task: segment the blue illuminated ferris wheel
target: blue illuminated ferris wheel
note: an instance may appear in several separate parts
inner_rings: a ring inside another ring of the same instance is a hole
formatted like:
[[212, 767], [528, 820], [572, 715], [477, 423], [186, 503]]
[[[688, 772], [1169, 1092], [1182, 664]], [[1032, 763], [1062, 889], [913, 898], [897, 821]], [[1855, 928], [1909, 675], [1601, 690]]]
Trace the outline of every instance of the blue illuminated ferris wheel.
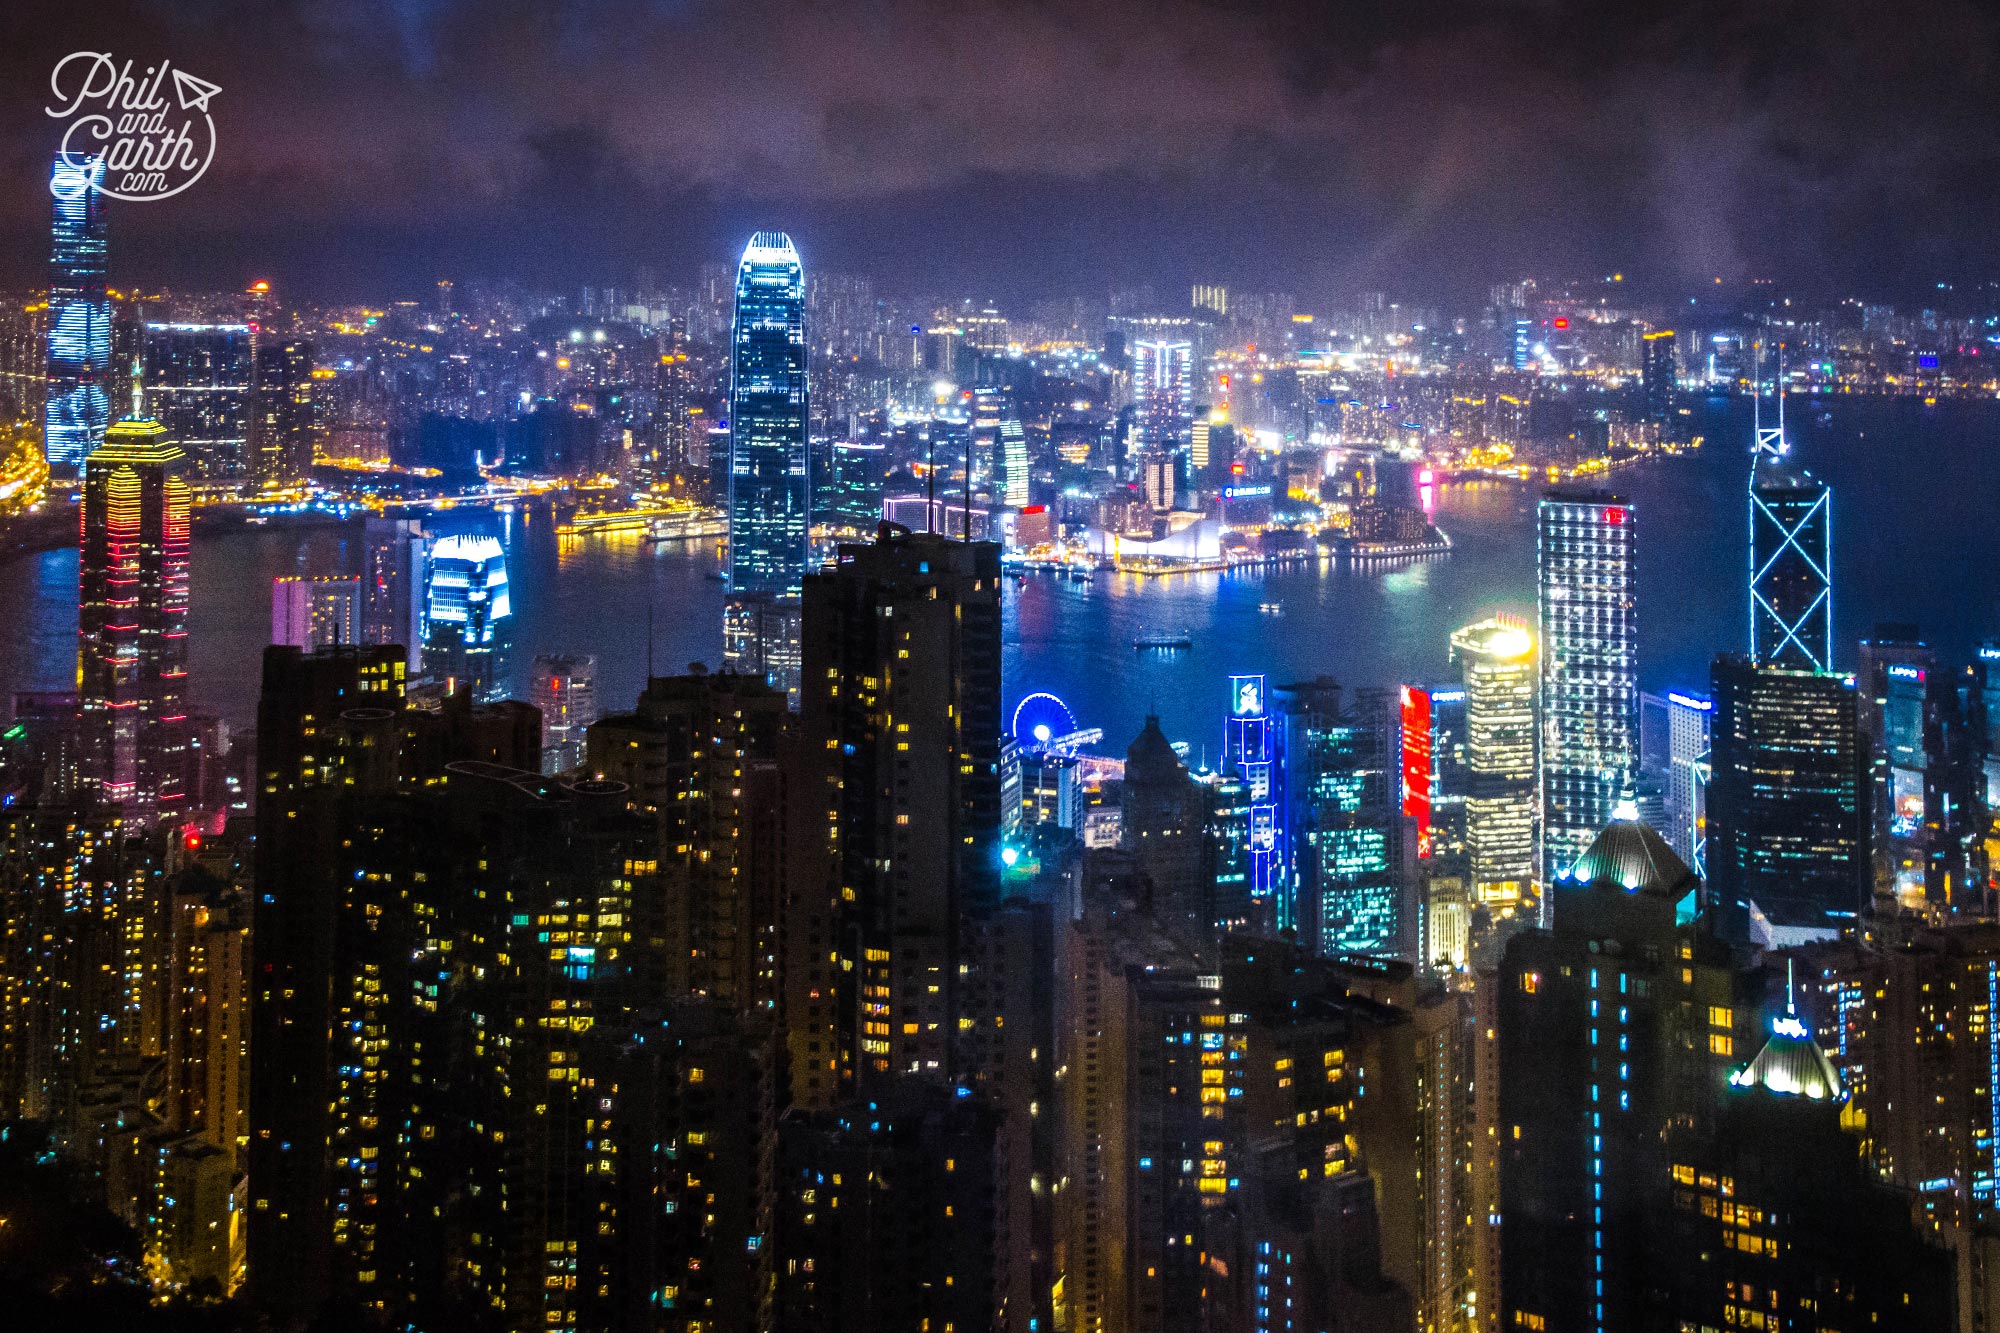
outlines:
[[1045, 692], [1034, 692], [1021, 699], [1014, 710], [1010, 732], [1021, 751], [1040, 753], [1069, 753], [1102, 739], [1102, 728], [1080, 729], [1068, 706], [1058, 696]]

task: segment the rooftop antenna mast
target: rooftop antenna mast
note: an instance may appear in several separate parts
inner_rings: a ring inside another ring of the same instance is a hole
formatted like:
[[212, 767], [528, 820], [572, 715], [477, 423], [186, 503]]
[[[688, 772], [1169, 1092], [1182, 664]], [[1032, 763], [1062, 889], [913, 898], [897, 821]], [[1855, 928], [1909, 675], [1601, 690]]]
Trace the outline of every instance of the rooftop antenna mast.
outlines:
[[1761, 341], [1756, 345], [1756, 371], [1753, 386], [1753, 426], [1755, 442], [1754, 452], [1779, 457], [1789, 451], [1784, 438], [1784, 400], [1782, 344], [1780, 348], [1775, 389], [1778, 403], [1777, 424], [1772, 427], [1763, 427], [1761, 415], [1762, 377], [1761, 360], [1762, 346]]

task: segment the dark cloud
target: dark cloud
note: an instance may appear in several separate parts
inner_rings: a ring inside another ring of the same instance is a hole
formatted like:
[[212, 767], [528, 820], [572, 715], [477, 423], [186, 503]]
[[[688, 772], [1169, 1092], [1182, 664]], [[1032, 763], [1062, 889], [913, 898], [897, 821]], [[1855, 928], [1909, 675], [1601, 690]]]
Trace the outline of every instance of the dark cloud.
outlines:
[[1598, 4], [1582, 0], [1410, 0], [1406, 3], [1109, 0], [1091, 5], [1020, 0], [597, 0], [178, 0], [19, 1], [0, 12], [0, 224], [0, 279], [31, 280], [41, 261], [42, 176], [54, 135], [42, 109], [54, 60], [77, 48], [172, 61], [219, 84], [220, 153], [209, 177], [182, 199], [118, 209], [119, 266], [130, 280], [237, 282], [250, 269], [318, 290], [419, 283], [438, 272], [617, 281], [642, 263], [664, 271], [731, 252], [737, 232], [768, 222], [796, 228], [819, 261], [868, 267], [890, 278], [1023, 293], [1110, 278], [1215, 276], [1244, 285], [1365, 284], [1460, 290], [1512, 273], [1623, 270], [1667, 287], [1702, 277], [1762, 275], [1835, 289], [1993, 276], [1999, 20], [1974, 0], [1934, 0], [1887, 10], [1866, 0]]

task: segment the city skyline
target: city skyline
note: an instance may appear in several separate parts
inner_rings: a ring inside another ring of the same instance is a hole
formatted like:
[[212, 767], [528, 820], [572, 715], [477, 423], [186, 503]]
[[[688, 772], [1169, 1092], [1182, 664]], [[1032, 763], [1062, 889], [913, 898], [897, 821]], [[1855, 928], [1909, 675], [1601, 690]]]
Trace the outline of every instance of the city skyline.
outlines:
[[[224, 1333], [1656, 1333], [1983, 1333], [2000, 1316], [2000, 528], [2000, 282], [1911, 279], [1986, 263], [1983, 47], [2000, 16], [1938, 0], [1889, 25], [1858, 4], [1598, 12], [1572, 0], [1438, 0], [1411, 12], [1305, 0], [823, 5], [427, 0], [223, 10], [106, 0], [153, 63], [6, 138], [55, 197], [0, 195], [36, 266], [14, 289], [0, 249], [0, 1068], [0, 1279], [28, 1324]], [[46, 139], [92, 99], [118, 111], [100, 160], [51, 155]], [[31, 37], [0, 71], [66, 43], [73, 18], [32, 0]]]

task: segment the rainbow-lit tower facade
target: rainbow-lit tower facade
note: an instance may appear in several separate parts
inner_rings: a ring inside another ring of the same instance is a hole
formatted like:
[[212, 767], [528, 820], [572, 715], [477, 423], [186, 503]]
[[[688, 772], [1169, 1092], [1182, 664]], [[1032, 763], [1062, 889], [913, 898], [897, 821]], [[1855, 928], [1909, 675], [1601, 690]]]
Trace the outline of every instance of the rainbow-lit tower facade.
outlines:
[[169, 820], [187, 808], [186, 773], [190, 749], [186, 698], [190, 491], [181, 474], [186, 456], [158, 422], [127, 419], [108, 428], [105, 439], [85, 460], [80, 540], [78, 690], [84, 774], [106, 801], [123, 806], [128, 817], [140, 821]]

